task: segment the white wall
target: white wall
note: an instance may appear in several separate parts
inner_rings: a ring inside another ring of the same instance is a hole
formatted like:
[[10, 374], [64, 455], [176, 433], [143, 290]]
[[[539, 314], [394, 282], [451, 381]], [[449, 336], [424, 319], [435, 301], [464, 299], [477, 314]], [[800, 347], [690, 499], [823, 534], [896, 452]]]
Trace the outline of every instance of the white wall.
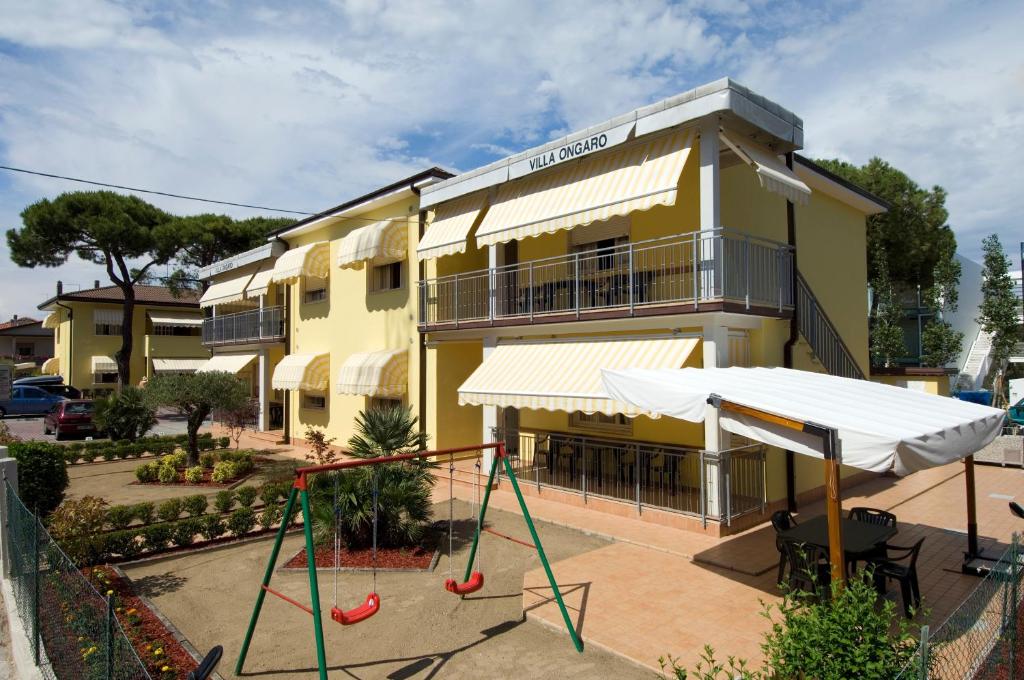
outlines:
[[979, 330], [979, 324], [974, 320], [978, 315], [982, 297], [981, 290], [982, 266], [957, 254], [956, 258], [961, 264], [961, 276], [958, 290], [959, 298], [957, 311], [945, 314], [945, 320], [951, 324], [954, 329], [964, 334], [961, 354], [955, 365], [959, 371], [963, 370], [970, 350]]

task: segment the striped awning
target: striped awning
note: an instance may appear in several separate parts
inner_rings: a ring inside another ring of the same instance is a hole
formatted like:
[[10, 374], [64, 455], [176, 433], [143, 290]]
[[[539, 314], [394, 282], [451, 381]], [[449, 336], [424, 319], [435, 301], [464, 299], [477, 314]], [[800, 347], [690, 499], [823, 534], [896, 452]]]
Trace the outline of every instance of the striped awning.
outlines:
[[237, 374], [244, 369], [253, 361], [258, 357], [255, 353], [238, 353], [236, 354], [215, 354], [200, 367], [196, 369], [196, 373], [209, 372], [225, 372], [233, 374]]
[[208, 359], [202, 358], [153, 358], [153, 370], [157, 373], [192, 373], [197, 371], [207, 363]]
[[117, 372], [118, 368], [114, 359], [108, 356], [91, 356], [91, 373], [108, 373]]
[[212, 284], [204, 293], [200, 299], [200, 307], [202, 308], [242, 301], [246, 286], [253, 275], [247, 274]]
[[14, 364], [14, 371], [30, 371], [36, 369], [36, 364], [33, 362], [19, 362]]
[[287, 251], [276, 261], [270, 281], [277, 283], [290, 284], [297, 282], [300, 277], [307, 276], [322, 279], [327, 279], [329, 272], [329, 254], [330, 246], [328, 241], [319, 241], [295, 248]]
[[423, 260], [465, 252], [467, 238], [478, 217], [487, 205], [487, 191], [479, 191], [439, 205], [434, 210], [433, 218], [418, 245], [417, 252], [419, 259]]
[[196, 314], [190, 314], [186, 312], [156, 311], [152, 311], [147, 314], [152, 323], [157, 326], [186, 327], [195, 327], [202, 326], [203, 322], [203, 318]]
[[340, 240], [337, 264], [341, 268], [361, 269], [367, 261], [374, 266], [406, 260], [408, 248], [408, 224], [404, 217], [400, 219], [379, 221], [354, 230]]
[[60, 316], [59, 312], [51, 312], [43, 319], [42, 324], [42, 328], [52, 329], [56, 329], [60, 322]]
[[776, 193], [797, 204], [807, 204], [812, 190], [771, 150], [751, 140], [741, 139], [739, 135], [720, 132], [720, 139], [742, 160], [753, 167], [763, 189]]
[[51, 357], [44, 362], [41, 367], [41, 373], [45, 375], [59, 375], [59, 357]]
[[643, 142], [635, 143], [575, 162], [504, 184], [498, 190], [497, 196], [476, 232], [477, 246], [482, 247], [542, 235], [662, 205], [672, 205], [676, 202], [678, 181], [689, 155], [693, 139], [693, 130], [681, 130]]
[[404, 349], [356, 353], [349, 356], [342, 365], [337, 385], [337, 393], [342, 394], [361, 395], [384, 398], [397, 398], [406, 394], [408, 381], [408, 351]]
[[699, 338], [680, 336], [610, 336], [592, 339], [579, 338], [512, 342], [498, 345], [458, 389], [458, 402], [463, 405], [481, 405], [572, 412], [638, 415], [642, 412], [631, 406], [610, 399], [603, 388], [601, 369], [641, 368], [681, 368], [699, 342]]
[[321, 354], [295, 354], [286, 356], [277, 364], [272, 377], [272, 389], [325, 391], [329, 383], [329, 371], [330, 357], [328, 353]]
[[273, 267], [269, 266], [256, 272], [245, 288], [245, 298], [250, 299], [266, 295], [272, 280], [273, 272]]
[[94, 324], [111, 325], [121, 325], [123, 321], [123, 310], [119, 308], [115, 309], [103, 308], [97, 308], [93, 310], [93, 320]]

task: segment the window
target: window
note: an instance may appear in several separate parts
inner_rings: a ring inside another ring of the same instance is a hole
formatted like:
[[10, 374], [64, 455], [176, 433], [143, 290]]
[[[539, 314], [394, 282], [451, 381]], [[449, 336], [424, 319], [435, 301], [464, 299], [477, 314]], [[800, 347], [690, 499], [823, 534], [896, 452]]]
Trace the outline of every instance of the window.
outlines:
[[19, 356], [32, 356], [34, 353], [34, 349], [33, 345], [29, 344], [18, 344], [16, 347], [16, 354]]
[[304, 282], [303, 303], [315, 303], [327, 300], [327, 280], [311, 277], [305, 277]]
[[303, 408], [310, 409], [322, 410], [326, 408], [326, 394], [308, 393], [303, 392]]
[[571, 414], [569, 420], [570, 427], [576, 429], [598, 430], [600, 431], [628, 435], [632, 434], [632, 420], [621, 414], [609, 415], [601, 413], [586, 414], [578, 411]]
[[112, 384], [117, 383], [118, 375], [116, 372], [105, 372], [103, 373], [98, 373], [94, 374], [93, 384]]
[[102, 336], [120, 336], [122, 333], [122, 324], [102, 323], [95, 323], [95, 335]]
[[154, 334], [162, 336], [196, 336], [200, 334], [200, 328], [192, 326], [179, 326], [157, 325], [154, 328]]
[[375, 398], [369, 398], [369, 410], [378, 410], [398, 408], [402, 407], [402, 401], [397, 399]]
[[395, 262], [389, 264], [376, 266], [369, 270], [370, 280], [369, 288], [371, 292], [379, 292], [399, 289], [403, 287], [403, 262]]

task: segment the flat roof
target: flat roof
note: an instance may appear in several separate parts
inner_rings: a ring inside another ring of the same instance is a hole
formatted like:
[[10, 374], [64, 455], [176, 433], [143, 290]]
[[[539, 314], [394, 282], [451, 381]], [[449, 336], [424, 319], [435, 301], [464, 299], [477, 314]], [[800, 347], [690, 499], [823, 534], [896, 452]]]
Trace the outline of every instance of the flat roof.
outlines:
[[279, 257], [288, 248], [282, 243], [276, 239], [252, 249], [215, 262], [198, 270], [198, 277], [204, 280], [225, 272], [262, 261]]

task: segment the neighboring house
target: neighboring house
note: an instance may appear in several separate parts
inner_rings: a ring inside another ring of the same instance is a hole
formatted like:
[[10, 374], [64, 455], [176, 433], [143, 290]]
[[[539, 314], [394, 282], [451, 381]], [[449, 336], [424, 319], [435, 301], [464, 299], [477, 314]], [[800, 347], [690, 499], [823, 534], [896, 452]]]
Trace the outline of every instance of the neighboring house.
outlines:
[[286, 322], [284, 300], [287, 287], [270, 282], [275, 262], [286, 249], [285, 242], [276, 240], [219, 262], [200, 270], [199, 275], [208, 286], [198, 304], [209, 313], [203, 321], [202, 343], [213, 353], [211, 358], [199, 371], [225, 371], [239, 375], [247, 384], [255, 405], [253, 426], [260, 431], [283, 431], [284, 417], [284, 394], [271, 388], [271, 375], [285, 353]]
[[[62, 283], [58, 281], [56, 295], [40, 304], [38, 308], [49, 313], [43, 324], [54, 329], [55, 346], [54, 359], [47, 364], [45, 372], [63, 376], [65, 383], [94, 394], [112, 390], [117, 381], [117, 369], [114, 356], [121, 346], [122, 308], [123, 294], [117, 286], [100, 286], [98, 280], [91, 289], [64, 291]], [[201, 318], [197, 292], [186, 291], [176, 298], [166, 286], [135, 285], [136, 302], [133, 318], [133, 346], [129, 380], [134, 384], [159, 372], [192, 372], [209, 358], [209, 353], [201, 344]]]
[[46, 361], [54, 356], [54, 333], [52, 328], [44, 327], [42, 320], [14, 315], [11, 320], [0, 323], [0, 359], [10, 359], [21, 371], [34, 370], [42, 366]]

